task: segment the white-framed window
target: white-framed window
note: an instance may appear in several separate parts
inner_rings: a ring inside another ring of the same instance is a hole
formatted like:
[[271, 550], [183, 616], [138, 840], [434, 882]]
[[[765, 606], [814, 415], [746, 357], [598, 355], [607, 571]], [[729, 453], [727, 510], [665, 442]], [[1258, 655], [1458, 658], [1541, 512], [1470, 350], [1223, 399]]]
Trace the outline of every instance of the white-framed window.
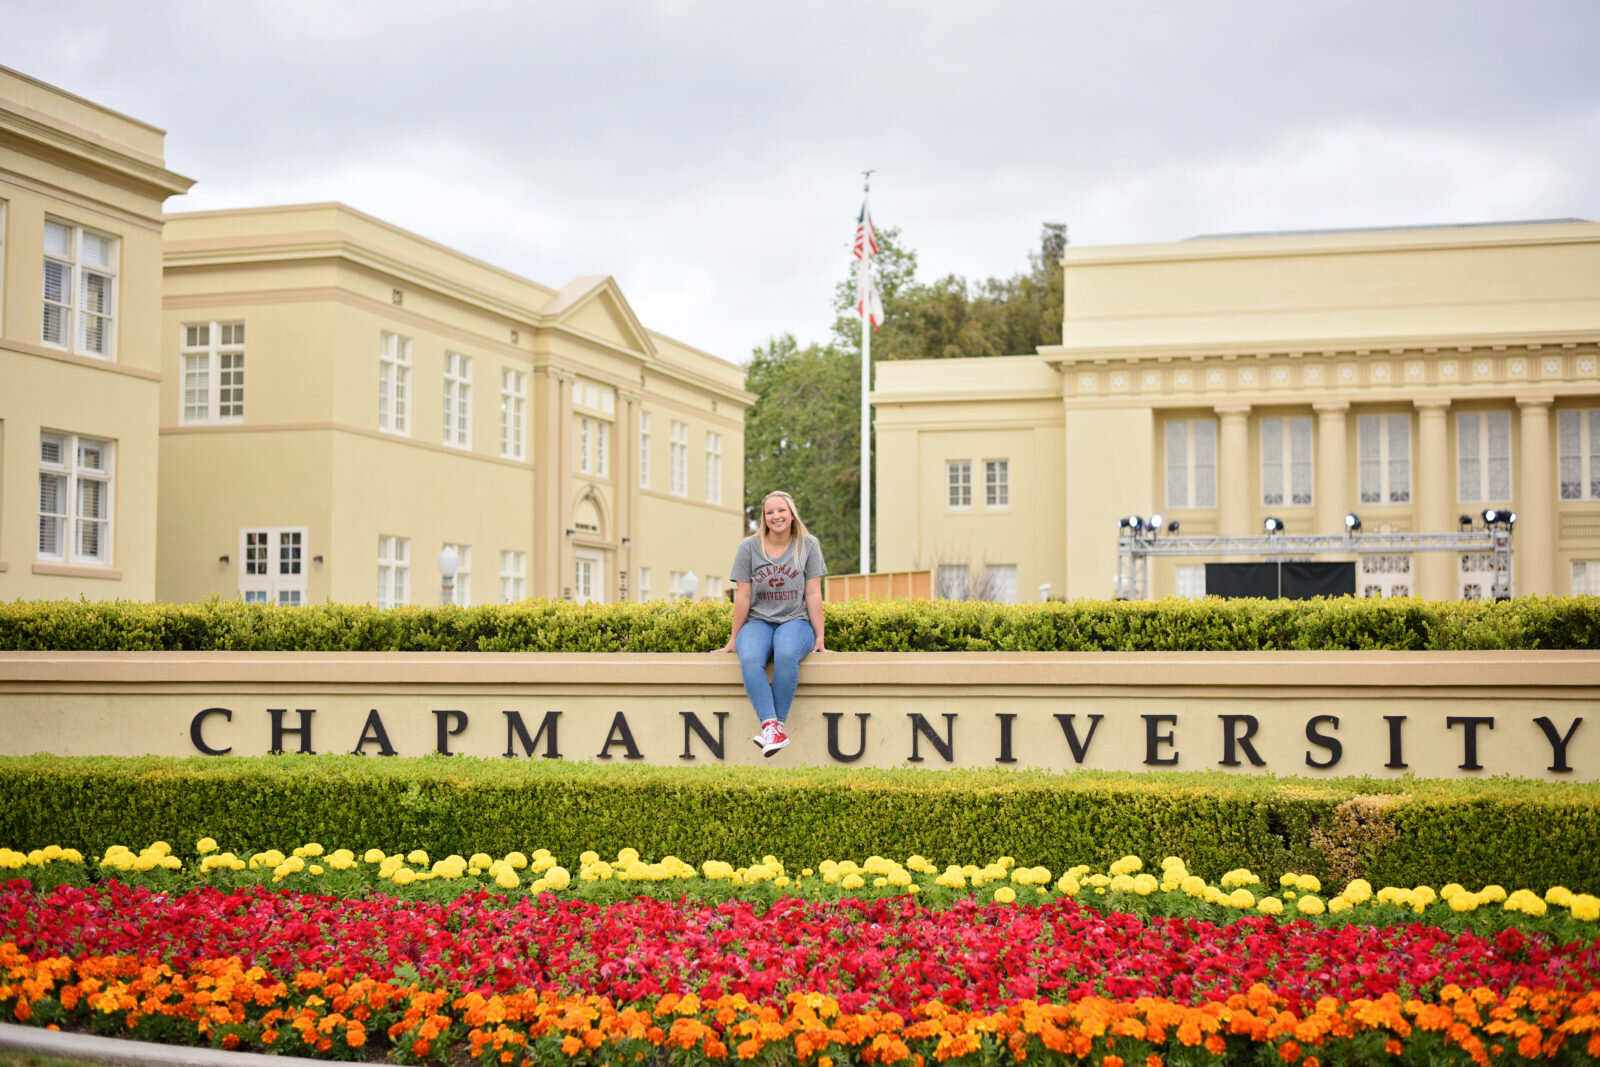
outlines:
[[1009, 506], [1009, 461], [1005, 459], [984, 461], [985, 483], [985, 506], [989, 508], [1005, 508]]
[[[1464, 600], [1479, 600], [1493, 596], [1495, 577], [1495, 554], [1488, 552], [1460, 553], [1460, 568], [1458, 578], [1458, 596]], [[1514, 556], [1511, 562], [1514, 573]]]
[[502, 368], [500, 450], [501, 457], [521, 460], [526, 457], [525, 432], [526, 394], [526, 374], [510, 368]]
[[647, 567], [639, 567], [637, 571], [637, 594], [639, 602], [643, 603], [649, 601], [651, 594], [651, 569]]
[[670, 428], [669, 443], [669, 490], [672, 495], [688, 496], [688, 482], [687, 478], [688, 466], [689, 431], [687, 423], [672, 420]]
[[472, 357], [447, 350], [445, 354], [443, 392], [443, 444], [470, 449], [472, 442]]
[[684, 588], [684, 582], [685, 572], [674, 570], [669, 570], [669, 599], [675, 600], [686, 599], [686, 594]]
[[967, 565], [939, 565], [936, 574], [936, 598], [966, 601], [970, 595], [970, 573]]
[[1407, 413], [1384, 415], [1362, 415], [1357, 418], [1358, 439], [1359, 499], [1362, 504], [1402, 504], [1411, 502], [1410, 417]]
[[706, 497], [708, 503], [717, 504], [722, 503], [722, 434], [708, 431], [706, 435], [705, 450]]
[[604, 602], [604, 557], [602, 552], [589, 549], [575, 549], [574, 565], [573, 599], [578, 604]]
[[109, 359], [114, 356], [118, 238], [63, 221], [46, 218], [44, 231], [41, 335], [43, 344], [80, 354]]
[[243, 322], [214, 322], [185, 324], [181, 327], [181, 424], [215, 424], [242, 423], [244, 413], [245, 327]]
[[1411, 596], [1413, 591], [1413, 557], [1408, 554], [1374, 554], [1360, 556], [1359, 597], [1368, 598]]
[[1594, 560], [1571, 560], [1571, 595], [1581, 595], [1600, 596], [1600, 559]]
[[616, 391], [611, 387], [598, 384], [575, 378], [572, 389], [572, 399], [575, 407], [583, 407], [609, 415], [614, 414], [616, 401]]
[[971, 482], [971, 460], [951, 460], [946, 462], [947, 488], [947, 507], [954, 509], [969, 509], [972, 503]]
[[1457, 442], [1459, 499], [1463, 502], [1510, 502], [1512, 494], [1510, 416], [1509, 411], [1458, 412], [1457, 421]]
[[1261, 419], [1261, 504], [1268, 505], [1310, 506], [1313, 502], [1312, 421], [1309, 416], [1265, 417]]
[[1558, 436], [1559, 496], [1561, 500], [1600, 500], [1600, 409], [1562, 409], [1557, 414]]
[[381, 335], [379, 366], [379, 430], [409, 436], [410, 432], [409, 410], [412, 340], [384, 330]]
[[609, 457], [609, 423], [601, 419], [588, 416], [577, 416], [574, 421], [576, 469], [583, 473], [604, 477], [608, 476]]
[[639, 414], [639, 487], [645, 489], [650, 489], [651, 483], [652, 414], [641, 410]]
[[525, 599], [526, 554], [520, 551], [502, 550], [500, 554], [500, 603], [513, 603]]
[[242, 528], [239, 537], [239, 590], [241, 599], [248, 603], [268, 603], [286, 606], [301, 606], [306, 602], [307, 580], [304, 554], [307, 535], [307, 527]]
[[1183, 598], [1200, 599], [1206, 597], [1205, 564], [1180, 564], [1175, 567], [1175, 596]]
[[378, 549], [378, 586], [377, 607], [386, 608], [409, 604], [409, 582], [410, 542], [409, 538], [380, 534]]
[[452, 588], [451, 604], [466, 607], [471, 605], [472, 546], [468, 544], [452, 543], [443, 543], [440, 549], [453, 548], [457, 556], [457, 571]]
[[1167, 508], [1214, 508], [1216, 504], [1217, 482], [1217, 428], [1214, 419], [1167, 419], [1164, 424]]
[[985, 570], [985, 599], [1004, 604], [1014, 604], [1018, 602], [1018, 581], [1017, 566], [1013, 564], [987, 564]]
[[106, 440], [49, 431], [41, 432], [39, 455], [39, 502], [37, 556], [42, 560], [71, 564], [106, 566], [112, 563], [113, 467], [114, 443]]

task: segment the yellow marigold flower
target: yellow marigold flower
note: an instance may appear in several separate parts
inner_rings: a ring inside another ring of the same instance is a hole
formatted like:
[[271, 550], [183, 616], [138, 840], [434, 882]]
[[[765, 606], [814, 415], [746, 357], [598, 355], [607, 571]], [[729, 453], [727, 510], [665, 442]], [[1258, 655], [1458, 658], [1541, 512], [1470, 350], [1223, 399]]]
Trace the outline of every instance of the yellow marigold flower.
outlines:
[[81, 853], [77, 850], [73, 848], [66, 848], [62, 850], [61, 859], [66, 862], [83, 865], [84, 859]]
[[1170, 855], [1163, 858], [1160, 865], [1163, 870], [1176, 867], [1186, 867], [1185, 861], [1178, 857]]
[[1293, 889], [1283, 889], [1282, 894], [1285, 900], [1293, 900], [1299, 895], [1297, 891]]
[[875, 888], [884, 888], [889, 885], [887, 876], [878, 876], [873, 878], [873, 884]]
[[47, 862], [43, 849], [35, 849], [29, 851], [26, 856], [27, 864], [34, 866], [44, 866]]
[[520, 883], [519, 877], [514, 870], [509, 867], [503, 867], [495, 877], [495, 883], [499, 888], [507, 890], [516, 889]]
[[476, 867], [480, 869], [487, 869], [493, 861], [491, 857], [486, 854], [481, 852], [477, 852], [470, 857], [468, 862], [470, 867]]
[[1217, 887], [1208, 884], [1203, 888], [1202, 897], [1207, 903], [1224, 906], [1230, 906], [1230, 898]]
[[421, 867], [427, 867], [431, 863], [429, 855], [425, 850], [418, 848], [406, 854], [405, 858], [407, 862], [413, 865]]
[[1123, 873], [1118, 873], [1110, 881], [1108, 886], [1112, 891], [1123, 892], [1131, 892], [1134, 888], [1134, 880], [1129, 874]]
[[1439, 899], [1432, 887], [1425, 885], [1420, 885], [1413, 888], [1412, 895], [1413, 904], [1421, 903], [1424, 907]]
[[812, 877], [815, 873], [812, 867], [802, 868], [801, 877], [804, 878]]
[[416, 881], [418, 877], [417, 872], [407, 867], [401, 867], [394, 871], [391, 877], [394, 884], [404, 886], [412, 883]]
[[626, 847], [618, 851], [617, 859], [620, 866], [626, 866], [640, 859], [640, 853], [634, 848], [630, 847]]
[[1318, 897], [1308, 893], [1297, 898], [1295, 902], [1296, 909], [1299, 913], [1310, 916], [1322, 915], [1326, 909], [1323, 901]]
[[790, 879], [786, 876], [780, 876], [774, 880], [774, 884], [776, 887], [783, 888], [788, 887], [791, 883]]
[[324, 855], [324, 848], [320, 843], [313, 842], [303, 845], [301, 851], [303, 856], [311, 858], [317, 858]]
[[1307, 874], [1302, 874], [1297, 878], [1296, 886], [1301, 892], [1317, 893], [1321, 893], [1322, 887], [1319, 879], [1313, 875]]
[[159, 861], [159, 865], [167, 869], [177, 870], [182, 868], [182, 863], [179, 857], [169, 855], [161, 857]]
[[1337, 896], [1330, 899], [1327, 903], [1327, 909], [1330, 914], [1338, 914], [1351, 909], [1352, 906], [1349, 900], [1342, 896]]
[[309, 873], [313, 875], [319, 876], [324, 873], [324, 868], [320, 865], [312, 865], [309, 869]]
[[159, 840], [152, 843], [146, 850], [153, 853], [157, 856], [164, 856], [170, 854], [172, 846], [163, 840]]
[[521, 851], [512, 851], [506, 855], [505, 860], [513, 869], [522, 869], [528, 867], [528, 859]]
[[219, 847], [216, 841], [212, 838], [208, 836], [199, 839], [196, 846], [197, 852], [203, 855], [216, 851]]
[[901, 868], [891, 873], [888, 877], [888, 883], [893, 886], [902, 888], [911, 885], [913, 880], [911, 874], [908, 870]]
[[1600, 921], [1600, 897], [1589, 894], [1578, 894], [1573, 897], [1570, 906], [1570, 914], [1575, 919], [1588, 922]]
[[1238, 868], [1225, 873], [1220, 880], [1220, 887], [1228, 889], [1260, 884], [1260, 878], [1252, 872], [1244, 868]]
[[994, 893], [993, 898], [995, 902], [1005, 904], [1013, 903], [1016, 899], [1016, 895], [1015, 890], [1008, 885], [999, 887]]
[[852, 873], [845, 876], [840, 883], [845, 890], [852, 890], [862, 888], [865, 884], [860, 874]]
[[1141, 873], [1133, 878], [1133, 891], [1142, 896], [1149, 896], [1158, 889], [1158, 881], [1154, 876], [1148, 873]]
[[1179, 888], [1186, 896], [1197, 898], [1204, 896], [1207, 885], [1203, 878], [1193, 875], [1187, 875], [1179, 882]]
[[1283, 902], [1276, 897], [1267, 896], [1260, 899], [1255, 906], [1258, 911], [1267, 915], [1279, 915], [1283, 913], [1284, 907]]
[[909, 870], [915, 872], [922, 873], [924, 868], [930, 865], [928, 860], [919, 854], [914, 854], [909, 857], [904, 865]]
[[387, 857], [386, 853], [382, 849], [376, 848], [369, 848], [362, 856], [363, 861], [370, 864], [382, 863]]
[[1227, 901], [1231, 906], [1241, 909], [1253, 908], [1256, 904], [1256, 899], [1249, 889], [1241, 887], [1236, 889], [1228, 896]]
[[1557, 885], [1547, 890], [1543, 897], [1546, 902], [1561, 907], [1570, 908], [1574, 895], [1565, 886]]
[[1056, 882], [1056, 889], [1067, 896], [1074, 897], [1081, 891], [1081, 886], [1077, 879], [1069, 874], [1065, 874]]
[[1297, 883], [1298, 875], [1291, 872], [1286, 872], [1280, 876], [1279, 883], [1280, 887], [1295, 887]]
[[1440, 898], [1448, 902], [1457, 894], [1464, 892], [1464, 887], [1458, 883], [1452, 882], [1446, 884], [1440, 889], [1439, 894]]
[[1448, 899], [1449, 906], [1453, 912], [1462, 913], [1474, 911], [1478, 907], [1479, 901], [1477, 895], [1468, 891], [1462, 890], [1451, 895]]
[[1504, 901], [1507, 894], [1503, 887], [1496, 884], [1489, 884], [1479, 891], [1479, 896], [1491, 903], [1496, 903]]
[[598, 853], [592, 850], [586, 850], [580, 855], [579, 860], [580, 867], [591, 865], [599, 861], [599, 857]]

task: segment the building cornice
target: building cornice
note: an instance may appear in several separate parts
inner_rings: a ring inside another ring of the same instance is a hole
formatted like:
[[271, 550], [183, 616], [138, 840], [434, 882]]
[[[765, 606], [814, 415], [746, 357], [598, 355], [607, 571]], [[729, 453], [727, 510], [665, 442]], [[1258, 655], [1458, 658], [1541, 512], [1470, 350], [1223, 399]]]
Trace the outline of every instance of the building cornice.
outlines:
[[1161, 244], [1068, 248], [1059, 263], [1070, 272], [1074, 267], [1139, 264], [1280, 258], [1356, 254], [1520, 247], [1539, 245], [1588, 244], [1600, 242], [1600, 225], [1588, 221], [1538, 225], [1427, 230], [1382, 231], [1230, 238], [1222, 237]]
[[111, 145], [84, 133], [75, 133], [23, 108], [10, 104], [0, 110], [0, 146], [13, 147], [25, 153], [62, 166], [69, 170], [108, 182], [154, 198], [158, 203], [170, 196], [183, 195], [195, 184], [194, 180], [168, 170], [158, 161], [132, 150]]
[[1465, 351], [1481, 348], [1600, 345], [1600, 329], [1564, 331], [1525, 331], [1514, 333], [1456, 334], [1443, 337], [1436, 335], [1390, 335], [1335, 338], [1283, 338], [1251, 342], [1177, 343], [1162, 345], [1099, 346], [1076, 347], [1071, 345], [1039, 346], [1038, 354], [1046, 363], [1060, 368], [1085, 362], [1104, 362], [1115, 360], [1124, 362], [1194, 360], [1216, 357], [1227, 358], [1286, 356], [1293, 358], [1308, 356], [1366, 356], [1370, 354], [1398, 354], [1411, 349], [1426, 352], [1450, 349]]

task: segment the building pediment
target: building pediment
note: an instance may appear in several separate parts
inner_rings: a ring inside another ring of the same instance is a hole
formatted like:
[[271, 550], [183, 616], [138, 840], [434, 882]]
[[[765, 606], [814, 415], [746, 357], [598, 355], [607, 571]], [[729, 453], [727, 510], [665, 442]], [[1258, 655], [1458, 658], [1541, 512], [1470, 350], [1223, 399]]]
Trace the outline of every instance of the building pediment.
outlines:
[[633, 354], [643, 359], [654, 358], [656, 347], [621, 292], [615, 280], [609, 276], [583, 276], [574, 279], [561, 289], [539, 313], [548, 324], [600, 342], [609, 347]]

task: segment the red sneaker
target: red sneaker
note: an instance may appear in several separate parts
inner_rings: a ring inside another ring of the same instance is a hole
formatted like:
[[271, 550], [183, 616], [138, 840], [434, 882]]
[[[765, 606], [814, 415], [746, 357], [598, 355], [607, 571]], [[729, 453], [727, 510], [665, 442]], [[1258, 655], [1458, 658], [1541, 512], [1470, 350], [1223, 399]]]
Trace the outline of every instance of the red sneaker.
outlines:
[[783, 724], [774, 721], [770, 723], [772, 731], [763, 747], [763, 756], [770, 757], [790, 743], [790, 739], [784, 730]]

